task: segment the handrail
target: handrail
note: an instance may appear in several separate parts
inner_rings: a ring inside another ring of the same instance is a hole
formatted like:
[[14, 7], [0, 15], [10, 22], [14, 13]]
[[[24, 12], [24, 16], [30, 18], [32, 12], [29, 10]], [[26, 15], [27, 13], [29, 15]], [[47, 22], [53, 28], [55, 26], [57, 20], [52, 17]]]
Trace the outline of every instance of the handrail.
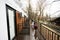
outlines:
[[60, 35], [60, 31], [59, 33], [58, 30], [52, 29], [42, 24], [42, 26], [43, 26], [49, 30], [59, 35]]
[[[40, 23], [43, 25], [46, 25], [43, 27], [45, 27], [50, 30], [51, 29], [55, 31], [56, 32], [60, 35], [60, 27], [53, 24], [49, 25], [49, 24]], [[47, 28], [47, 26], [48, 26], [48, 27]], [[49, 28], [50, 28], [50, 29], [49, 29]]]

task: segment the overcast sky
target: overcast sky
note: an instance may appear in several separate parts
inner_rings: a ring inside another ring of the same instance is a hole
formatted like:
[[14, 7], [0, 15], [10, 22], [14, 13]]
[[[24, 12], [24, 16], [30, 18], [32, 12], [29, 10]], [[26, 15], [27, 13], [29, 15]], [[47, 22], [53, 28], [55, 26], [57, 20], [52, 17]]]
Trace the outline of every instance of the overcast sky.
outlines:
[[[60, 1], [54, 2], [53, 1], [55, 0], [47, 0], [43, 3], [47, 5], [44, 10], [44, 15], [47, 13], [48, 14], [52, 17], [59, 17], [60, 16], [60, 12], [57, 10], [60, 10]], [[20, 7], [24, 9], [26, 9], [26, 7], [28, 7], [29, 0], [21, 0], [20, 3]], [[35, 10], [36, 10], [36, 7], [38, 11], [38, 5], [37, 7], [38, 3], [39, 0], [30, 0], [31, 6], [32, 4], [32, 9]], [[53, 3], [52, 4], [52, 2], [53, 2]]]

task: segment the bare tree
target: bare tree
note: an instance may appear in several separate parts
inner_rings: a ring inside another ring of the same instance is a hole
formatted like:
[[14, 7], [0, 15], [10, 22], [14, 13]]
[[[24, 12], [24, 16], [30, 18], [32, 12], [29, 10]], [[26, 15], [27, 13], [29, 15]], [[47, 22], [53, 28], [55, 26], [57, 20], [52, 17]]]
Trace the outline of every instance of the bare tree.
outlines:
[[29, 19], [32, 19], [33, 14], [31, 13], [33, 13], [32, 8], [30, 2], [30, 0], [29, 0], [28, 5], [29, 6], [25, 8], [27, 9], [22, 9], [28, 16]]
[[[44, 7], [46, 7], [42, 5], [44, 4], [46, 0], [39, 0], [38, 5], [40, 13], [39, 17], [40, 15], [40, 19], [38, 20], [43, 20], [43, 15]], [[46, 4], [45, 3], [45, 5], [46, 5]]]
[[50, 18], [51, 19], [50, 15], [46, 14], [46, 17], [44, 18], [44, 16], [43, 17], [45, 7], [52, 4], [52, 3], [60, 1], [60, 0], [55, 0], [48, 4], [44, 3], [48, 0], [39, 0], [38, 4], [40, 13], [39, 17], [40, 15], [40, 20], [44, 20], [45, 19], [45, 21], [47, 20], [45, 18], [48, 17], [46, 18]]
[[[37, 10], [36, 13], [32, 10], [31, 4], [30, 4], [30, 0], [29, 0], [29, 7], [26, 7], [26, 10], [23, 9], [24, 12], [27, 13], [29, 19], [29, 21], [30, 19], [36, 21], [38, 20]], [[26, 11], [27, 10], [27, 11]]]

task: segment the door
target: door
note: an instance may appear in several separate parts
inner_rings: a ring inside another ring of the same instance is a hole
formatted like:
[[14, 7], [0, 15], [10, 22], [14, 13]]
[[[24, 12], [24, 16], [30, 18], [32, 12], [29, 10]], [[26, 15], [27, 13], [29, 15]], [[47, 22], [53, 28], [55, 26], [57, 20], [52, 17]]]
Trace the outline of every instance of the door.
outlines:
[[6, 8], [7, 14], [7, 22], [8, 34], [9, 39], [7, 40], [12, 40], [15, 36], [15, 17], [14, 13], [15, 15], [15, 10], [12, 8], [8, 6], [6, 7], [7, 9]]

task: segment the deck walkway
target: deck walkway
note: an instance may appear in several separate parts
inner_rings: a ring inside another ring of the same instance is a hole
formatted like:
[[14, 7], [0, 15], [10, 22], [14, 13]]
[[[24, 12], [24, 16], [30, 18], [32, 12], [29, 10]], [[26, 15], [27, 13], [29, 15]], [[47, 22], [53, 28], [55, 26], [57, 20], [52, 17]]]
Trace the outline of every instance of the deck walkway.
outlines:
[[[35, 39], [34, 34], [35, 34], [35, 30], [32, 30], [31, 26], [30, 29], [30, 34], [24, 34], [22, 31], [21, 34], [18, 35], [14, 40], [39, 40], [38, 38], [38, 37]], [[44, 40], [40, 34], [41, 39], [40, 40], [43, 40]], [[28, 32], [23, 29], [24, 31], [28, 33]], [[38, 35], [39, 35], [39, 34], [38, 33]]]

